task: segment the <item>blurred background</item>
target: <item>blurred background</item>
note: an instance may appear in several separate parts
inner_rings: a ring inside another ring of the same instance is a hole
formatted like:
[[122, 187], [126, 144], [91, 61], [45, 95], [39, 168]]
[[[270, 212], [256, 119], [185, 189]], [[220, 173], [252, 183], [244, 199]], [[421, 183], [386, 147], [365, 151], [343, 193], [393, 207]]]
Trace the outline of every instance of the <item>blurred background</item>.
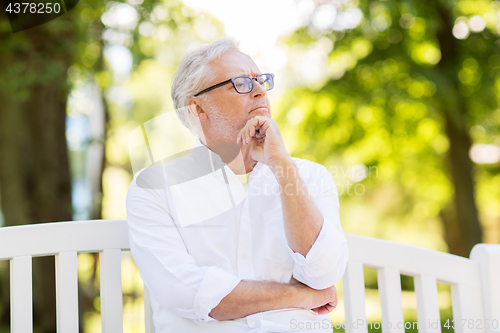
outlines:
[[[269, 92], [273, 117], [278, 123], [290, 155], [321, 163], [331, 172], [339, 191], [341, 223], [346, 233], [376, 237], [467, 257], [475, 243], [500, 243], [500, 1], [478, 0], [408, 0], [404, 1], [322, 0], [227, 1], [221, 0], [139, 0], [113, 1], [81, 0], [75, 8], [51, 22], [13, 34], [5, 12], [0, 13], [0, 226], [89, 219], [126, 219], [125, 197], [134, 173], [129, 156], [129, 139], [134, 130], [149, 120], [173, 110], [170, 89], [176, 67], [186, 50], [230, 35], [238, 39], [244, 52], [251, 56], [262, 71], [276, 74], [276, 88]], [[54, 257], [33, 258], [33, 281], [35, 333], [55, 332]], [[80, 316], [80, 332], [100, 332], [98, 254], [84, 253], [78, 256]], [[130, 253], [123, 252], [124, 332], [143, 332], [142, 282]], [[9, 264], [0, 261], [0, 332], [9, 332]], [[381, 322], [376, 270], [365, 268], [368, 321]], [[416, 321], [416, 301], [412, 277], [402, 275], [404, 321]], [[439, 297], [442, 325], [452, 316], [450, 286], [439, 283]], [[340, 304], [330, 315], [334, 323], [344, 321], [341, 281], [339, 285]]]

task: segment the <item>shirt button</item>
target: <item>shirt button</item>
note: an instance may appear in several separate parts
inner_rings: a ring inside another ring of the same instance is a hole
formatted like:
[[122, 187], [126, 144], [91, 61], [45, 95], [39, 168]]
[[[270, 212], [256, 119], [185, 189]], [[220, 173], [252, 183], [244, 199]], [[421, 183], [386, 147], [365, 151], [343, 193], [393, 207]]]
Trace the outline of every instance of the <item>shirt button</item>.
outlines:
[[245, 253], [244, 253], [241, 255], [243, 259], [246, 259], [247, 258], [247, 254]]

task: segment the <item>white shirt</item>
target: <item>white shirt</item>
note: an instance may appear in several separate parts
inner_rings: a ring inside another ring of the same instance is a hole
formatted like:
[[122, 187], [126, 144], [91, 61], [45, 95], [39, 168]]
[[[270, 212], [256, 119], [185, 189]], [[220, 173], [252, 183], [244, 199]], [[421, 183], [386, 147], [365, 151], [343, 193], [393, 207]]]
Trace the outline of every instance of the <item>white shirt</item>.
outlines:
[[324, 166], [304, 159], [294, 158], [300, 176], [324, 218], [322, 229], [306, 257], [290, 249], [285, 235], [279, 184], [270, 169], [265, 164], [257, 163], [250, 175], [247, 192], [227, 165], [197, 139], [192, 154], [161, 165], [153, 165], [138, 172], [130, 185], [126, 200], [130, 248], [143, 280], [150, 293], [156, 333], [284, 332], [331, 332], [332, 328], [329, 314], [319, 315], [310, 310], [295, 308], [267, 311], [228, 321], [218, 321], [208, 315], [236, 286], [242, 280], [272, 280], [288, 284], [292, 277], [314, 289], [325, 289], [338, 282], [344, 274], [348, 258], [348, 248], [339, 217], [339, 197], [332, 176]]

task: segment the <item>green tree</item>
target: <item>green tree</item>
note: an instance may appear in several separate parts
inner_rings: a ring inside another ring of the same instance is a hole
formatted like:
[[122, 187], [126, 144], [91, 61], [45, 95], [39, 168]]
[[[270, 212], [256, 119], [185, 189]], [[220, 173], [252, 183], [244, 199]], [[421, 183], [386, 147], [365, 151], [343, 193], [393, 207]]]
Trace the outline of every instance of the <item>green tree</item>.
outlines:
[[[351, 157], [365, 164], [379, 167], [383, 182], [390, 183], [399, 188], [399, 195], [391, 198], [394, 203], [385, 217], [398, 215], [401, 220], [417, 205], [421, 204], [441, 216], [445, 232], [445, 237], [450, 253], [467, 256], [474, 245], [482, 241], [482, 231], [475, 200], [475, 169], [469, 157], [471, 142], [469, 131], [472, 126], [480, 124], [487, 128], [489, 133], [498, 134], [495, 125], [489, 119], [493, 111], [498, 108], [498, 89], [499, 49], [496, 13], [499, 9], [498, 3], [489, 1], [361, 1], [356, 4], [348, 2], [333, 8], [332, 4], [318, 3], [309, 23], [284, 40], [290, 48], [292, 56], [303, 60], [307, 67], [308, 57], [298, 57], [307, 50], [319, 50], [327, 54], [323, 76], [308, 86], [298, 86], [285, 95], [281, 108], [292, 113], [280, 113], [281, 121], [289, 123], [288, 130], [296, 130], [298, 125], [293, 122], [295, 112], [308, 124], [294, 146], [296, 154], [313, 158], [323, 163], [335, 160], [335, 156]], [[337, 13], [335, 22], [322, 20], [328, 11]], [[366, 184], [375, 191], [385, 185], [369, 180]], [[486, 172], [498, 173], [498, 168]]]
[[[4, 13], [0, 17], [0, 94], [1, 105], [0, 110], [0, 175], [2, 210], [6, 225], [14, 225], [71, 220], [71, 188], [65, 132], [66, 99], [69, 89], [66, 78], [68, 69], [75, 56], [74, 40], [77, 30], [74, 13], [70, 13], [41, 26], [13, 34]], [[34, 294], [39, 295], [34, 302], [34, 311], [35, 319], [42, 332], [48, 332], [55, 327], [55, 266], [53, 257], [34, 259]]]

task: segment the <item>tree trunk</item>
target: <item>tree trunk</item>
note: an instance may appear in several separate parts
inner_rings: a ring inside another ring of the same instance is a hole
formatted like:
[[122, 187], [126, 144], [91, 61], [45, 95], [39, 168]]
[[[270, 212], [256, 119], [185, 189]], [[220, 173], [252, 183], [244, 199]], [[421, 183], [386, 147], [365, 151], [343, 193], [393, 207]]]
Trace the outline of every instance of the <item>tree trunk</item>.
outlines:
[[[3, 103], [0, 107], [0, 179], [1, 203], [6, 226], [72, 220], [71, 185], [68, 157], [65, 133], [66, 103], [69, 88], [67, 84], [67, 70], [72, 63], [75, 40], [74, 36], [77, 21], [71, 12], [43, 25], [14, 34], [9, 31], [0, 31], [0, 82], [0, 99]], [[55, 261], [52, 257], [34, 258], [33, 265], [34, 324], [38, 326], [41, 333], [56, 331], [55, 299]], [[3, 304], [9, 304], [9, 293], [3, 293]], [[0, 23], [5, 20], [5, 16], [0, 16]]]
[[[441, 25], [437, 35], [442, 55], [441, 61], [437, 64], [442, 76], [446, 79], [447, 91], [452, 96], [441, 96], [440, 102], [446, 125], [446, 131], [450, 144], [448, 158], [448, 166], [454, 187], [454, 204], [449, 208], [455, 210], [455, 214], [442, 214], [445, 230], [450, 233], [446, 238], [450, 240], [460, 238], [460, 243], [448, 243], [451, 253], [468, 257], [473, 246], [482, 241], [482, 232], [474, 197], [473, 166], [468, 154], [471, 146], [466, 120], [467, 110], [467, 103], [459, 91], [459, 83], [457, 77], [459, 65], [457, 39], [452, 35], [453, 21], [451, 10], [438, 1], [437, 6]], [[456, 230], [450, 224], [456, 223]]]

